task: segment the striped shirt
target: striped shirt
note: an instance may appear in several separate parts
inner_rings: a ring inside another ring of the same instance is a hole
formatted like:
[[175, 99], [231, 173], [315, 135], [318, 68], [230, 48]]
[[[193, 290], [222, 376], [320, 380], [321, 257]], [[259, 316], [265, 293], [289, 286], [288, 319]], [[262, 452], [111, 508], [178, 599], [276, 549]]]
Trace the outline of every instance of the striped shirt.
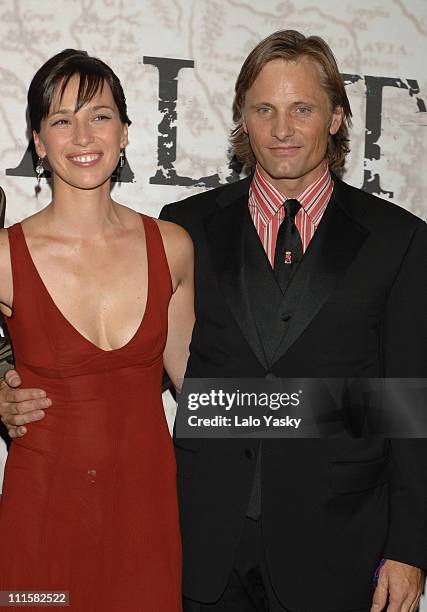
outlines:
[[[274, 268], [274, 257], [278, 231], [279, 227], [285, 216], [285, 211], [283, 205], [287, 198], [262, 175], [257, 165], [250, 187], [248, 204], [251, 216], [270, 263]], [[330, 199], [333, 189], [333, 183], [326, 160], [323, 173], [316, 181], [309, 186], [296, 198], [302, 205], [295, 218], [296, 226], [300, 233], [304, 252], [307, 248], [315, 232]]]

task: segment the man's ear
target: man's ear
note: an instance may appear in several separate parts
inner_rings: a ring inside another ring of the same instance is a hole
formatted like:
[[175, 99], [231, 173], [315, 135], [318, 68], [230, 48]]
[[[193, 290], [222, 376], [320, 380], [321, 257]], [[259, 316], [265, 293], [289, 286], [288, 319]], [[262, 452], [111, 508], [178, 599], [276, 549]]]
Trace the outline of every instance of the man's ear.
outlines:
[[44, 145], [40, 136], [34, 129], [32, 133], [36, 152], [39, 157], [43, 159], [46, 155], [46, 151]]
[[337, 106], [333, 112], [329, 129], [329, 134], [333, 135], [337, 133], [342, 123], [343, 119], [343, 109], [341, 106]]
[[241, 121], [243, 130], [247, 135], [248, 133], [248, 131], [245, 120], [244, 115], [242, 115], [242, 119]]

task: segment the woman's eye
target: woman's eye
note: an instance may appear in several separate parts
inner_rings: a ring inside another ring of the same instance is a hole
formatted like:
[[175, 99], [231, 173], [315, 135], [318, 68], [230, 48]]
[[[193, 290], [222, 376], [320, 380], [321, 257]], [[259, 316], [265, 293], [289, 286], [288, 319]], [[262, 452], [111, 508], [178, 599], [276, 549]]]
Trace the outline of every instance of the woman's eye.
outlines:
[[60, 119], [51, 124], [53, 125], [51, 126], [60, 126], [68, 124], [70, 122], [66, 119]]
[[98, 115], [94, 117], [95, 122], [96, 121], [102, 121], [111, 119], [111, 117], [106, 115]]

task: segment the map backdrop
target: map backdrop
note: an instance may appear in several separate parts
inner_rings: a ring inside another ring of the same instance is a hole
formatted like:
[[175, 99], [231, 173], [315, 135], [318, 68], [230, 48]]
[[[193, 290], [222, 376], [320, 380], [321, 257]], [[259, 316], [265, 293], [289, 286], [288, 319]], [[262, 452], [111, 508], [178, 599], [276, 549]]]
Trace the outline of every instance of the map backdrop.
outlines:
[[[323, 36], [333, 49], [346, 84], [354, 116], [351, 138], [351, 149], [344, 180], [398, 203], [422, 217], [427, 219], [427, 173], [424, 168], [427, 150], [427, 73], [425, 67], [427, 52], [427, 0], [297, 0], [86, 0], [0, 0], [0, 183], [7, 195], [6, 226], [33, 213], [49, 202], [50, 190], [44, 179], [39, 197], [35, 197], [35, 181], [26, 124], [26, 92], [32, 76], [45, 60], [64, 48], [85, 49], [110, 64], [120, 77], [126, 93], [132, 126], [127, 154], [128, 161], [121, 183], [114, 186], [113, 197], [137, 210], [156, 216], [162, 205], [238, 177], [238, 169], [230, 167], [228, 155], [228, 135], [231, 125], [231, 104], [235, 79], [246, 54], [264, 37], [278, 29], [291, 28]], [[5, 452], [0, 439], [0, 475]], [[168, 417], [172, 418], [172, 409], [167, 407]]]

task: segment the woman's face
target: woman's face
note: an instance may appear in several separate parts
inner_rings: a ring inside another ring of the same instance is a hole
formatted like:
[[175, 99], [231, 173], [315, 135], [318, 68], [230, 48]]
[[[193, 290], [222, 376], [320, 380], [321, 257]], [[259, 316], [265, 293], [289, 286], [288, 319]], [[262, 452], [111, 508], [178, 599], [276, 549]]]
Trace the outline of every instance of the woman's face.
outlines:
[[54, 182], [61, 181], [71, 186], [81, 189], [95, 189], [108, 181], [118, 162], [120, 151], [128, 144], [128, 126], [121, 121], [109, 84], [105, 81], [102, 90], [98, 90], [89, 102], [75, 112], [79, 83], [79, 75], [74, 75], [67, 85], [60, 101], [58, 90], [53, 99], [48, 116], [42, 121], [39, 133], [33, 132], [34, 140], [37, 154], [43, 158], [47, 156], [54, 175]]

